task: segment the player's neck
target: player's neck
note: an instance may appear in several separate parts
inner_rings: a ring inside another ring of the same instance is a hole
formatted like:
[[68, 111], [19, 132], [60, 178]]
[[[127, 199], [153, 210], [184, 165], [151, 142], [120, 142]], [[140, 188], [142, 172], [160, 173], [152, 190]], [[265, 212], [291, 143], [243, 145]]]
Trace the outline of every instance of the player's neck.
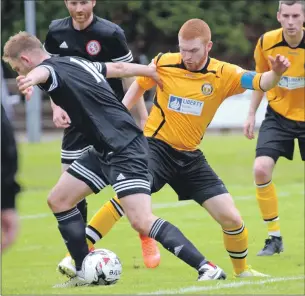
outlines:
[[198, 68], [197, 71], [202, 71], [200, 70], [204, 69], [205, 65], [206, 66], [208, 59], [208, 57], [206, 57], [206, 58], [203, 62]]
[[79, 30], [83, 30], [85, 29], [92, 23], [94, 15], [92, 14], [94, 13], [92, 13], [88, 20], [83, 23], [76, 22], [72, 17], [72, 22], [74, 29]]
[[304, 36], [304, 32], [302, 29], [299, 33], [294, 36], [289, 36], [284, 33], [286, 32], [283, 32], [284, 38], [286, 42], [287, 42], [290, 47], [297, 47], [301, 42]]

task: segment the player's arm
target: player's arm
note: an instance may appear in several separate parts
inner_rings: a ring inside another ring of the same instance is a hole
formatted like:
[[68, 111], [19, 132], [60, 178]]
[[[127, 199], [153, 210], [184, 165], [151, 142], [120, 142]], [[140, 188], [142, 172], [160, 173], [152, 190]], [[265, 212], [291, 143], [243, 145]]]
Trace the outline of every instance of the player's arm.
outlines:
[[260, 83], [260, 89], [265, 92], [273, 88], [277, 85], [280, 80], [283, 73], [287, 71], [287, 70], [290, 66], [290, 64], [289, 60], [285, 57], [281, 55], [277, 55], [274, 59], [271, 55], [268, 58], [271, 65], [271, 70], [262, 74], [261, 80]]
[[[128, 45], [124, 31], [119, 27], [117, 28], [110, 38], [107, 39], [107, 46], [109, 46], [109, 51], [111, 54], [111, 59], [113, 63], [124, 62], [131, 63], [133, 60], [133, 56], [131, 51]], [[132, 115], [136, 122], [141, 128], [144, 127], [143, 122], [145, 125], [148, 115], [147, 111], [144, 100], [142, 96], [135, 105], [130, 111], [131, 115]], [[122, 81], [124, 92], [125, 94], [129, 88], [134, 81], [136, 77], [122, 77]]]
[[[56, 127], [59, 128], [66, 128], [70, 125], [71, 121], [68, 115], [62, 108], [58, 106], [53, 102], [51, 98], [50, 99], [51, 106], [53, 113], [53, 121]], [[59, 46], [58, 42], [53, 36], [52, 30], [49, 28], [45, 41], [43, 45], [44, 49], [48, 54], [53, 55], [59, 55]]]
[[271, 70], [263, 73], [260, 73], [247, 71], [241, 74], [240, 80], [240, 84], [242, 88], [247, 89], [256, 90], [265, 92], [273, 88], [277, 85], [280, 80], [283, 73], [287, 70], [290, 65], [289, 60], [285, 57], [281, 55], [278, 55], [274, 58], [271, 56], [268, 57], [271, 65]]
[[29, 100], [31, 95], [33, 91], [32, 87], [38, 84], [45, 83], [47, 83], [46, 82], [50, 76], [50, 72], [47, 68], [42, 66], [38, 66], [31, 71], [25, 76], [21, 75], [16, 78], [18, 87], [20, 92], [25, 95], [27, 100]]
[[[144, 99], [144, 98], [145, 97], [141, 96], [134, 105], [131, 109], [129, 109], [132, 116], [135, 120], [138, 126], [142, 129], [143, 129], [146, 123], [148, 116], [148, 114]], [[124, 91], [126, 94], [127, 92], [135, 80], [135, 77], [126, 77], [122, 79]]]
[[[254, 90], [252, 93], [250, 105], [248, 115], [246, 120], [244, 124], [244, 135], [249, 139], [253, 139], [256, 137], [254, 136], [255, 120], [256, 112], [263, 98], [264, 94], [264, 92], [260, 90]], [[262, 50], [263, 42], [264, 35], [262, 36], [261, 36], [257, 43], [254, 53], [254, 58], [256, 65], [256, 71], [259, 72], [266, 72], [269, 70], [269, 66], [268, 62], [265, 57]]]
[[131, 86], [130, 86], [123, 99], [122, 102], [126, 107], [129, 110], [137, 103], [144, 94], [146, 90], [140, 86], [140, 85], [137, 80], [136, 81], [135, 80]]
[[136, 76], [143, 76], [148, 77], [152, 79], [157, 83], [160, 88], [162, 88], [162, 82], [158, 75], [157, 71], [156, 70], [156, 66], [153, 64], [149, 65], [149, 66], [137, 64], [133, 64], [122, 62], [118, 63], [105, 63], [106, 69], [106, 77], [109, 78], [131, 77]]

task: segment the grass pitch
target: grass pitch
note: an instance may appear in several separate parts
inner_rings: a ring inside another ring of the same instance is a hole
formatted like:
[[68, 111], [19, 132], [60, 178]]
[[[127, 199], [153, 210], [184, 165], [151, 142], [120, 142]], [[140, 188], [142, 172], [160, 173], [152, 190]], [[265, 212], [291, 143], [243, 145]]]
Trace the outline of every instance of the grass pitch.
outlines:
[[[140, 241], [136, 233], [129, 225], [124, 217], [104, 239], [96, 247], [107, 248], [115, 252], [123, 262], [123, 272], [121, 280], [115, 286], [103, 287], [87, 287], [68, 289], [52, 289], [53, 285], [64, 280], [56, 271], [57, 264], [65, 254], [65, 247], [57, 228], [57, 224], [46, 203], [46, 198], [50, 189], [56, 182], [60, 174], [60, 141], [49, 142], [37, 144], [20, 144], [20, 171], [19, 178], [25, 190], [20, 194], [18, 205], [21, 218], [21, 230], [17, 241], [12, 248], [2, 256], [2, 295], [19, 294], [152, 294], [300, 294], [304, 295], [304, 166], [297, 150], [293, 163], [281, 158], [276, 167], [274, 178], [279, 198], [281, 230], [284, 240], [285, 253], [269, 257], [257, 257], [256, 253], [263, 247], [267, 232], [266, 227], [261, 219], [256, 201], [252, 175], [252, 167], [255, 151], [255, 142], [236, 135], [208, 135], [203, 139], [202, 148], [210, 164], [223, 180], [233, 196], [249, 230], [249, 249], [248, 262], [259, 271], [270, 274], [271, 278], [234, 280], [231, 263], [223, 245], [221, 229], [208, 215], [203, 209], [193, 202], [178, 203], [176, 195], [168, 186], [153, 196], [154, 212], [179, 227], [198, 248], [211, 260], [223, 268], [228, 273], [228, 280], [219, 282], [196, 282], [197, 275], [195, 271], [161, 248], [161, 266], [152, 270], [145, 269], [141, 257]], [[90, 216], [106, 201], [113, 196], [112, 188], [106, 188], [101, 194], [88, 197]]]

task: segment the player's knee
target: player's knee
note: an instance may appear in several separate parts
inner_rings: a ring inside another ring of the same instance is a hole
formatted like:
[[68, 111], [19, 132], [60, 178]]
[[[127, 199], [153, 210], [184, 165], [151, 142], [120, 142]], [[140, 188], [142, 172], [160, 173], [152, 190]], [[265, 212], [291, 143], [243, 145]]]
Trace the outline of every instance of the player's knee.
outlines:
[[220, 221], [222, 228], [226, 229], [230, 229], [239, 228], [242, 224], [242, 219], [238, 212], [234, 213], [232, 213], [223, 217], [222, 218]]
[[143, 215], [142, 217], [138, 216], [131, 219], [129, 219], [132, 227], [135, 230], [140, 234], [148, 236], [150, 229], [153, 223], [152, 221], [153, 220], [148, 217], [146, 217]]
[[57, 212], [64, 211], [71, 208], [73, 206], [67, 205], [67, 204], [65, 199], [56, 188], [53, 188], [49, 194], [48, 198], [47, 199], [47, 203], [50, 208], [53, 212]]
[[254, 171], [255, 179], [261, 181], [269, 181], [271, 178], [273, 165], [274, 165], [272, 161], [268, 161], [268, 159], [262, 158], [258, 158], [255, 160], [254, 167]]

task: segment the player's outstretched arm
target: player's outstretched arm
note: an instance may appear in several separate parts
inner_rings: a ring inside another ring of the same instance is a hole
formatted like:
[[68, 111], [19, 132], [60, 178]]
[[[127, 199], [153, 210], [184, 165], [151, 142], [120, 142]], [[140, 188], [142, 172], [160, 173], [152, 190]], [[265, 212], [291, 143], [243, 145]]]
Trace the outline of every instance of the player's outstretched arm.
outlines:
[[140, 76], [144, 76], [149, 77], [156, 81], [160, 88], [162, 88], [162, 82], [157, 73], [155, 65], [151, 65], [147, 66], [145, 65], [126, 63], [122, 62], [120, 63], [105, 63], [107, 70], [106, 77], [108, 78], [125, 77]]
[[248, 114], [248, 116], [244, 124], [244, 135], [249, 139], [253, 139], [255, 138], [254, 134], [255, 122], [255, 118], [256, 112], [261, 102], [264, 95], [264, 92], [255, 90], [257, 91], [255, 91], [252, 92], [252, 96]]
[[271, 64], [271, 70], [262, 74], [261, 80], [260, 83], [260, 87], [263, 91], [267, 91], [271, 89], [277, 85], [280, 80], [283, 73], [289, 68], [290, 64], [289, 60], [285, 57], [281, 55], [277, 55], [274, 59], [271, 55], [268, 58]]
[[[135, 104], [130, 110], [130, 112], [132, 116], [136, 122], [139, 127], [143, 130], [147, 120], [148, 116], [148, 114], [144, 99], [144, 98], [142, 95], [137, 102]], [[135, 80], [135, 77], [126, 77], [122, 79], [124, 90], [125, 94]]]
[[18, 87], [20, 92], [25, 95], [27, 100], [29, 100], [31, 96], [33, 91], [32, 86], [34, 86], [41, 83], [45, 83], [49, 77], [51, 75], [50, 74], [49, 70], [44, 67], [40, 66], [40, 67], [35, 68], [25, 76], [21, 75], [16, 78]]
[[137, 81], [134, 81], [132, 85], [130, 86], [123, 99], [122, 102], [126, 107], [129, 111], [134, 105], [134, 104], [138, 102], [145, 92], [145, 89], [142, 88]]

